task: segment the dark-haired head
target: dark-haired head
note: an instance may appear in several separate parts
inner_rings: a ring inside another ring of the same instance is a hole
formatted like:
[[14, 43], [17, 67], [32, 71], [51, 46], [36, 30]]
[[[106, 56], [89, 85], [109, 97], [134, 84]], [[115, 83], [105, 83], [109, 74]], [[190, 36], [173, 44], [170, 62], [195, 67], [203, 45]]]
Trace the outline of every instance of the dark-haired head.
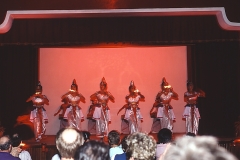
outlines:
[[109, 132], [108, 137], [108, 141], [110, 145], [119, 145], [120, 141], [120, 133], [118, 131], [114, 130], [113, 130]]
[[20, 145], [22, 141], [21, 136], [20, 138], [18, 134], [14, 134], [11, 139], [12, 143], [13, 148], [14, 147], [16, 147], [20, 146]]
[[172, 134], [171, 130], [167, 129], [168, 128], [164, 128], [160, 130], [157, 135], [158, 139], [158, 143], [163, 143], [163, 144], [171, 142], [172, 138]]
[[109, 146], [105, 144], [102, 142], [90, 140], [91, 141], [86, 142], [84, 145], [80, 146], [75, 155], [75, 160], [110, 160], [109, 151]]

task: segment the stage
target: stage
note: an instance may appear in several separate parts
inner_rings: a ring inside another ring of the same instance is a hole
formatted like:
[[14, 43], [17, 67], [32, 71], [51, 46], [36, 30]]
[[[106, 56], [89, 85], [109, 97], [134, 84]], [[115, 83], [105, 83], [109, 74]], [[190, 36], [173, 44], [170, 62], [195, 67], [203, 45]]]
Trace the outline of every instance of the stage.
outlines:
[[[58, 152], [56, 148], [55, 141], [55, 135], [45, 135], [40, 142], [36, 142], [34, 138], [28, 140], [24, 140], [23, 142], [25, 145], [23, 148], [27, 150], [30, 153], [33, 160], [51, 160], [52, 156]], [[234, 142], [234, 138], [228, 137], [218, 137], [219, 143], [219, 145], [225, 148], [229, 151], [233, 153], [239, 160], [240, 158], [240, 143], [236, 141]], [[107, 139], [102, 139], [93, 135], [91, 135], [90, 139], [93, 140], [103, 141], [104, 143], [108, 144]], [[182, 136], [186, 133], [174, 133], [173, 136], [173, 140], [177, 139], [177, 138]], [[156, 133], [152, 133], [151, 135], [151, 137], [152, 135], [157, 142], [157, 135]], [[121, 138], [122, 138], [127, 135], [124, 134], [121, 134]]]

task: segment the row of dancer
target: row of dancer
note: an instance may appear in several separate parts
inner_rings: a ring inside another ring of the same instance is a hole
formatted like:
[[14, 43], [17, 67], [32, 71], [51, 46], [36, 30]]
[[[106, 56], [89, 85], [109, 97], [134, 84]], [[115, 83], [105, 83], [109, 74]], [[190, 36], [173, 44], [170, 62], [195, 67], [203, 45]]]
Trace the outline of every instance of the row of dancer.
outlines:
[[[153, 124], [151, 130], [152, 133], [156, 133], [163, 128], [167, 128], [173, 131], [173, 123], [175, 122], [176, 118], [171, 103], [170, 103], [172, 99], [178, 100], [178, 95], [175, 91], [174, 93], [172, 86], [167, 82], [165, 78], [162, 79], [161, 87], [161, 91], [159, 91], [155, 99], [155, 103], [154, 103], [150, 113], [151, 118], [153, 118]], [[187, 92], [184, 93], [184, 102], [186, 102], [182, 116], [182, 117], [185, 121], [186, 131], [186, 133], [190, 132], [191, 133], [197, 134], [198, 130], [200, 115], [198, 108], [198, 104], [197, 103], [198, 97], [205, 97], [205, 92], [200, 89], [194, 90], [194, 86], [192, 82], [187, 82]]]
[[[87, 117], [89, 119], [88, 126], [90, 133], [92, 130], [99, 136], [103, 136], [108, 134], [108, 126], [111, 119], [110, 110], [108, 104], [109, 101], [114, 102], [114, 97], [107, 89], [107, 84], [105, 78], [102, 78], [100, 85], [100, 90], [91, 95], [90, 98], [92, 102]], [[155, 102], [150, 112], [150, 115], [153, 119], [153, 123], [151, 132], [158, 132], [162, 128], [167, 128], [173, 131], [173, 123], [175, 119], [173, 108], [170, 103], [172, 99], [178, 99], [178, 95], [168, 83], [164, 77], [161, 84], [161, 91], [157, 94]], [[61, 97], [63, 103], [58, 111], [54, 116], [62, 112], [59, 116], [61, 121], [60, 122], [61, 127], [73, 127], [81, 130], [81, 122], [84, 118], [81, 107], [79, 105], [80, 101], [85, 102], [84, 96], [78, 92], [78, 87], [74, 79], [69, 91]], [[145, 99], [145, 98], [136, 87], [132, 80], [129, 87], [129, 94], [125, 97], [126, 103], [119, 111], [118, 113], [124, 110], [125, 114], [121, 116], [122, 122], [121, 127], [122, 133], [132, 133], [141, 131], [141, 123], [143, 119], [140, 111], [139, 102]], [[39, 141], [46, 130], [47, 115], [43, 104], [49, 105], [49, 101], [45, 95], [42, 95], [42, 87], [39, 81], [36, 89], [36, 93], [31, 96], [26, 102], [32, 101], [34, 108], [31, 113], [30, 118], [34, 125], [34, 130], [36, 138], [36, 141]], [[187, 86], [188, 91], [184, 93], [184, 101], [187, 103], [184, 110], [183, 116], [186, 120], [186, 132], [191, 132], [197, 134], [200, 115], [198, 110], [197, 101], [198, 97], [204, 97], [205, 93], [200, 90], [198, 92], [193, 90], [193, 83], [189, 82], [188, 81]]]

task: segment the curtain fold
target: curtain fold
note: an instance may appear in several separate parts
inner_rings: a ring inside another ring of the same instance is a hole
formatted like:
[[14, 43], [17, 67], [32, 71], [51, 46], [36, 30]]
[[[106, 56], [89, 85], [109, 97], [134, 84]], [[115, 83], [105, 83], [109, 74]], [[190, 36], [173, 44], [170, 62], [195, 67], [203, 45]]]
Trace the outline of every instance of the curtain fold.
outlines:
[[240, 95], [239, 90], [240, 86], [239, 75], [240, 49], [239, 42], [210, 42], [206, 43], [196, 44], [191, 46], [188, 58], [189, 66], [188, 71], [191, 71], [189, 78], [193, 80], [195, 86], [203, 90], [206, 94], [206, 98], [199, 98], [199, 108], [201, 116], [200, 124], [199, 129], [199, 134], [208, 134], [222, 136], [235, 136], [234, 122], [235, 122], [240, 114], [239, 104], [240, 102], [239, 97]]
[[16, 121], [17, 116], [24, 114], [28, 114], [31, 108], [31, 104], [25, 102], [29, 96], [33, 94], [35, 90], [36, 85], [38, 81], [38, 52], [37, 48], [29, 46], [2, 46], [0, 49], [0, 69], [1, 67], [0, 75], [1, 79], [0, 84], [0, 93], [1, 97], [0, 110], [0, 118], [2, 125], [6, 127], [8, 134], [11, 130]]

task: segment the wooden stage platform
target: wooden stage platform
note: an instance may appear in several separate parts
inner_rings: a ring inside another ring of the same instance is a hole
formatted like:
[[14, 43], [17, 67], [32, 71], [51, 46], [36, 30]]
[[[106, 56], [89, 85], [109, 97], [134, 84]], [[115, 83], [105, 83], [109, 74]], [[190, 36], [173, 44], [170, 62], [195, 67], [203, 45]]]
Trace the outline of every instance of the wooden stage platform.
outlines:
[[[41, 141], [40, 142], [36, 142], [34, 138], [33, 139], [25, 140], [22, 142], [26, 145], [22, 148], [26, 150], [31, 154], [32, 160], [51, 160], [52, 156], [58, 152], [56, 148], [55, 141], [55, 135], [45, 135]], [[238, 143], [234, 143], [234, 138], [224, 138], [220, 137], [219, 140], [219, 145], [225, 148], [231, 152], [240, 160], [240, 142]], [[95, 136], [96, 135], [91, 135], [90, 139], [95, 140], [102, 141], [107, 144], [108, 144], [107, 140], [106, 139], [104, 140], [100, 138]], [[184, 133], [174, 133], [173, 136], [173, 140], [179, 137], [184, 135]], [[157, 142], [157, 134], [149, 134], [152, 135], [155, 139]], [[121, 133], [121, 138], [122, 138], [126, 135], [122, 134]]]

